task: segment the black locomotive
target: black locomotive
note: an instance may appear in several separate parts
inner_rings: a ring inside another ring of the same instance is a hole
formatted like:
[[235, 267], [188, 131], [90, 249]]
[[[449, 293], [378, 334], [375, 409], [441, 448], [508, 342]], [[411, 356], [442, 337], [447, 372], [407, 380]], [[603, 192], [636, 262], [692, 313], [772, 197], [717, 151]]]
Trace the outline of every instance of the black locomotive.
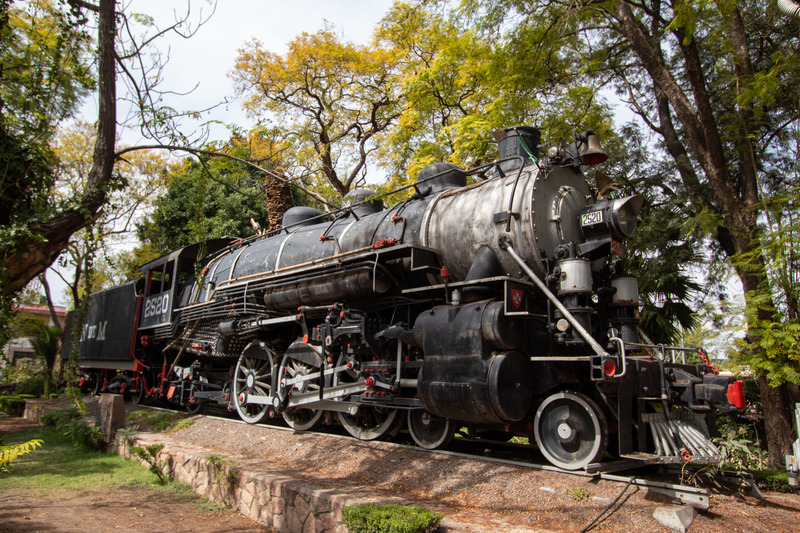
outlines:
[[145, 278], [92, 295], [79, 348], [88, 380], [96, 388], [131, 394], [135, 400], [157, 396], [196, 410], [209, 401], [226, 403], [250, 424], [280, 414], [292, 428], [304, 431], [335, 420], [358, 439], [378, 439], [393, 435], [405, 424], [417, 445], [430, 449], [445, 447], [457, 430], [478, 438], [527, 436], [553, 465], [574, 470], [601, 460], [606, 452], [658, 461], [712, 460], [717, 451], [709, 442], [705, 416], [742, 407], [742, 383], [715, 375], [711, 366], [679, 364], [669, 352], [643, 343], [638, 330], [638, 282], [622, 270], [623, 241], [633, 233], [642, 197], [596, 196], [581, 170], [607, 159], [594, 134], [587, 132], [570, 145], [539, 152], [540, 134], [535, 128], [518, 127], [499, 132], [500, 159], [469, 171], [441, 162], [424, 169], [402, 202], [387, 210], [369, 191], [357, 190], [346, 196], [342, 210], [326, 215], [305, 206], [288, 210], [281, 231], [244, 240], [220, 239], [199, 245], [182, 248], [140, 267]]

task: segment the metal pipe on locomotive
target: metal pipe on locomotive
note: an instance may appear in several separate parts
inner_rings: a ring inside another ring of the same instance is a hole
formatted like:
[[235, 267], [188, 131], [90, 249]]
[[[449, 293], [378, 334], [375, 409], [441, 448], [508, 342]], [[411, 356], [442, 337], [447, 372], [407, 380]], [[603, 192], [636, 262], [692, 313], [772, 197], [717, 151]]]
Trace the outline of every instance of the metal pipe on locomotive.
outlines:
[[[499, 132], [499, 161], [467, 171], [441, 162], [423, 169], [409, 198], [386, 210], [368, 191], [353, 191], [333, 216], [302, 206], [288, 210], [281, 231], [230, 243], [225, 239], [208, 242], [197, 273], [199, 244], [178, 250], [140, 267], [146, 278], [124, 289], [135, 311], [128, 345], [133, 372], [121, 378], [136, 396], [160, 396], [195, 408], [208, 400], [230, 404], [246, 422], [256, 423], [279, 413], [294, 429], [305, 430], [336, 418], [351, 435], [364, 440], [388, 437], [406, 425], [415, 444], [431, 449], [446, 446], [456, 430], [475, 436], [527, 436], [553, 465], [568, 469], [584, 468], [609, 454], [661, 462], [713, 459], [716, 449], [709, 443], [706, 415], [742, 408], [742, 383], [715, 375], [708, 364], [683, 365], [639, 341], [637, 279], [622, 271], [623, 241], [633, 233], [642, 197], [597, 197], [581, 170], [607, 159], [592, 131], [583, 133], [574, 144], [539, 153], [540, 134], [535, 128], [517, 127]], [[85, 338], [80, 350], [87, 347], [97, 339]], [[84, 327], [104, 317], [101, 310]]]

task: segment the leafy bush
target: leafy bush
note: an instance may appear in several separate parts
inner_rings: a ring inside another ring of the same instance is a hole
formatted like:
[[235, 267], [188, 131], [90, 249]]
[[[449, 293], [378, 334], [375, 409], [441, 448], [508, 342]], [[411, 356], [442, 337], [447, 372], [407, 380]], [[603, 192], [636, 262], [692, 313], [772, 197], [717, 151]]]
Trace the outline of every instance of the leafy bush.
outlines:
[[138, 425], [133, 425], [121, 428], [117, 430], [116, 435], [116, 440], [119, 445], [123, 447], [132, 447], [135, 443], [138, 435], [140, 431]]
[[764, 470], [768, 463], [768, 452], [761, 448], [755, 429], [752, 425], [738, 424], [734, 419], [729, 419], [719, 425], [718, 429], [720, 436], [711, 441], [720, 448], [720, 461], [718, 465], [718, 469], [732, 470], [738, 472]]
[[589, 498], [590, 494], [586, 488], [582, 486], [578, 487], [570, 490], [568, 493], [571, 498], [576, 501], [583, 501]]
[[67, 409], [46, 413], [42, 416], [41, 421], [44, 426], [53, 428], [60, 432], [65, 426], [67, 424], [81, 417], [79, 412], [75, 409]]
[[28, 358], [24, 358], [13, 362], [3, 369], [3, 381], [11, 383], [18, 383], [40, 375], [42, 370], [41, 363], [37, 360]]
[[15, 416], [18, 417], [23, 415], [26, 400], [18, 395], [7, 395], [5, 396], [0, 396], [0, 411], [11, 416]]
[[158, 477], [161, 484], [167, 484], [171, 479], [169, 474], [169, 470], [171, 459], [169, 456], [162, 461], [158, 461], [158, 456], [165, 444], [152, 444], [144, 447], [136, 446], [132, 447], [132, 453], [137, 457], [146, 462], [149, 466], [150, 471], [154, 473]]
[[149, 418], [147, 422], [151, 429], [156, 432], [160, 432], [169, 428], [178, 421], [181, 415], [177, 413], [167, 412], [161, 412]]
[[100, 429], [90, 426], [76, 409], [66, 409], [50, 413], [47, 413], [42, 416], [42, 422], [44, 426], [53, 428], [59, 433], [65, 436], [74, 446], [83, 447], [89, 449], [100, 449], [103, 445], [103, 433]]
[[38, 375], [32, 376], [20, 381], [17, 387], [17, 392], [20, 394], [27, 394], [39, 397], [43, 396], [45, 388], [45, 377], [40, 374]]
[[418, 506], [412, 506], [388, 503], [390, 504], [367, 504], [343, 508], [343, 520], [351, 533], [419, 533], [432, 532], [437, 530], [443, 515]]
[[80, 418], [66, 423], [60, 431], [64, 435], [76, 446], [80, 446], [89, 449], [102, 449], [104, 433], [99, 429], [88, 425], [84, 419]]
[[798, 490], [790, 486], [788, 480], [788, 473], [785, 471], [780, 471], [764, 470], [757, 472], [753, 472], [753, 477], [756, 484], [763, 490], [767, 490], [776, 492], [791, 493], [797, 492]]

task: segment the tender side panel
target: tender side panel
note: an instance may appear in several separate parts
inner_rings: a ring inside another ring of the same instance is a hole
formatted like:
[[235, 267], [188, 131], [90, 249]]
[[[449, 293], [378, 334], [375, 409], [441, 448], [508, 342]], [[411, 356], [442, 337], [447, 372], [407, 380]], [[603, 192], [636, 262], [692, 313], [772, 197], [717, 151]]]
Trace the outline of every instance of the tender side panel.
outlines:
[[[134, 326], [136, 310], [136, 282], [130, 282], [92, 295], [90, 300], [85, 318], [81, 327], [79, 342], [79, 352], [81, 361], [108, 361], [131, 362], [130, 352], [135, 333]], [[74, 321], [74, 314], [71, 314], [67, 324], [67, 331], [63, 345], [62, 357], [68, 358], [72, 348], [71, 344], [72, 336], [70, 332]]]

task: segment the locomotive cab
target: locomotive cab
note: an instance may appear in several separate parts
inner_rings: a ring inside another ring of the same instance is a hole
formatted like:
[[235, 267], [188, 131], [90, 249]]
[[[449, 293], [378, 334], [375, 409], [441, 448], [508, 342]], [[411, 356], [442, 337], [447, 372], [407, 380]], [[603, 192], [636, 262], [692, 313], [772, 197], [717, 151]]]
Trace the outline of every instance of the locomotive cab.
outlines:
[[211, 255], [236, 240], [232, 237], [225, 237], [195, 244], [173, 251], [143, 265], [138, 269], [145, 276], [145, 285], [139, 319], [139, 330], [171, 325], [174, 317], [173, 311], [187, 304], [195, 285], [195, 268], [199, 260], [198, 255], [202, 250]]

